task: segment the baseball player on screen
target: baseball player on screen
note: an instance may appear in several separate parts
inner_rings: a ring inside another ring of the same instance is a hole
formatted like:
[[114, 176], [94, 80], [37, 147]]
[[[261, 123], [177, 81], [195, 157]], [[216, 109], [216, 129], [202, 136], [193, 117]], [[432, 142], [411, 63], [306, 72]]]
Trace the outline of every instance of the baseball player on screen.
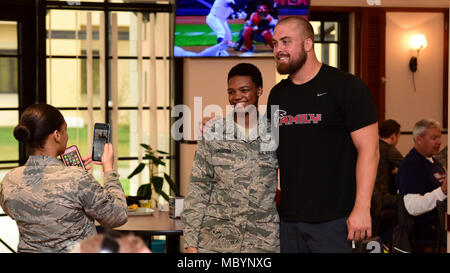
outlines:
[[213, 4], [209, 13], [206, 18], [206, 21], [210, 28], [216, 33], [217, 37], [217, 44], [225, 40], [227, 44], [231, 45], [233, 44], [232, 39], [232, 33], [229, 25], [227, 20], [229, 16], [235, 12], [232, 6], [236, 4], [234, 0], [215, 0]]

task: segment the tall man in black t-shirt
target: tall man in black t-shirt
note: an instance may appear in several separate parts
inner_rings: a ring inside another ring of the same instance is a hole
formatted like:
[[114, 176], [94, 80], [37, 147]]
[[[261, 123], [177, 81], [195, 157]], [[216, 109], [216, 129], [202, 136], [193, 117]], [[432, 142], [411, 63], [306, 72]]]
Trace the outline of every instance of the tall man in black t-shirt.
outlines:
[[[281, 252], [351, 252], [351, 240], [359, 240], [371, 237], [371, 227], [370, 204], [379, 160], [377, 115], [374, 104], [367, 87], [359, 78], [319, 62], [315, 55], [313, 29], [308, 21], [300, 17], [288, 17], [279, 21], [273, 34], [274, 54], [278, 72], [282, 74], [289, 74], [289, 78], [278, 83], [271, 91], [268, 102], [267, 114], [273, 125], [279, 128], [279, 146], [277, 151], [280, 166], [281, 186], [280, 214], [281, 220]], [[271, 111], [273, 105], [278, 105], [278, 110]]]

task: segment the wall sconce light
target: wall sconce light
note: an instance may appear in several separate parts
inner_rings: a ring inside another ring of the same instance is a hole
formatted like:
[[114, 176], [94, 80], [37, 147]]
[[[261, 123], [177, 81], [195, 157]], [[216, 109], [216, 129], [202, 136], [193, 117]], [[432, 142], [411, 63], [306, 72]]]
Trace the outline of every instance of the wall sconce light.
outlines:
[[416, 72], [417, 70], [417, 59], [419, 55], [420, 50], [424, 49], [427, 45], [427, 41], [425, 36], [422, 34], [416, 34], [418, 35], [413, 35], [410, 40], [410, 48], [414, 50], [417, 50], [417, 55], [410, 58], [409, 67], [412, 72]]

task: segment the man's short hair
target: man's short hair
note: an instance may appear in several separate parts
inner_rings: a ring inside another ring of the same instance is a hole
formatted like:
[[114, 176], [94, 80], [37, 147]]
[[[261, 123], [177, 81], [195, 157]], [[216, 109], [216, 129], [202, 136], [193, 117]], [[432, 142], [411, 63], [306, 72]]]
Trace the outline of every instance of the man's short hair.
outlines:
[[262, 76], [260, 71], [255, 65], [248, 63], [240, 63], [236, 65], [229, 71], [227, 81], [229, 81], [232, 77], [237, 76], [250, 76], [252, 80], [255, 84], [257, 88], [259, 87], [263, 87], [263, 83]]
[[278, 21], [277, 26], [284, 23], [289, 22], [291, 22], [296, 23], [299, 29], [301, 36], [303, 39], [310, 38], [314, 41], [314, 31], [313, 27], [310, 22], [306, 19], [300, 16], [288, 16], [283, 18]]
[[413, 139], [415, 143], [416, 141], [418, 136], [422, 136], [427, 129], [432, 128], [441, 128], [441, 124], [437, 121], [433, 119], [429, 118], [425, 119], [423, 119], [415, 123], [415, 124], [413, 127]]
[[390, 119], [387, 119], [380, 125], [379, 130], [379, 134], [380, 138], [388, 138], [393, 134], [398, 134], [400, 131], [400, 124], [394, 120]]

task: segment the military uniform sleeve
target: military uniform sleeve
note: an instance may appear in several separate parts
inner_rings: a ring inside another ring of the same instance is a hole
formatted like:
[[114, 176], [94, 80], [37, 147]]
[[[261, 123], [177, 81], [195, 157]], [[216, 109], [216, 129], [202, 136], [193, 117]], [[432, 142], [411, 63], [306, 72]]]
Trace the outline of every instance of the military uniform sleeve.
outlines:
[[9, 179], [9, 172], [4, 178], [4, 180], [2, 181], [0, 181], [0, 205], [4, 213], [5, 213], [10, 217], [13, 219], [14, 219], [14, 217], [9, 211], [6, 205], [5, 204], [5, 198], [2, 186], [4, 181], [7, 181], [5, 180]]
[[185, 247], [193, 247], [197, 248], [198, 244], [198, 238], [204, 215], [205, 210], [209, 203], [210, 196], [214, 180], [214, 174], [212, 165], [210, 163], [211, 154], [208, 150], [208, 147], [204, 140], [198, 142], [198, 147], [195, 155], [190, 178], [190, 183], [188, 187], [188, 192], [184, 201], [184, 209], [181, 216], [184, 226], [184, 233]]
[[79, 184], [80, 199], [86, 213], [100, 223], [103, 227], [110, 228], [120, 226], [127, 222], [128, 216], [127, 205], [125, 195], [119, 180], [119, 174], [115, 171], [109, 171], [104, 174], [105, 183], [103, 188], [90, 173], [85, 173], [82, 178]]

